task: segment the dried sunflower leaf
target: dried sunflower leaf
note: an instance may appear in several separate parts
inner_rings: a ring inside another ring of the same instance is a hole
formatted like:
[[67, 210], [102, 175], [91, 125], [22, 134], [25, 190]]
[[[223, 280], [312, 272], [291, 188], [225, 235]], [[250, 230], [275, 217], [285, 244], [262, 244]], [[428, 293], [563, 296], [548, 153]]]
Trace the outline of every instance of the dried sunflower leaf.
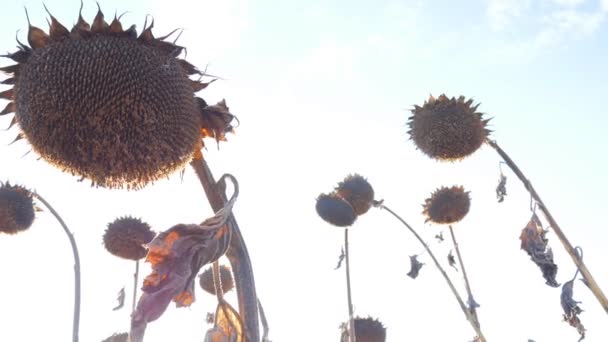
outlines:
[[176, 302], [177, 307], [188, 306], [195, 301], [194, 290], [196, 276], [204, 265], [214, 262], [224, 254], [229, 246], [231, 235], [231, 229], [227, 223], [238, 194], [238, 185], [232, 176], [227, 176], [232, 179], [235, 189], [234, 194], [224, 207], [213, 216], [199, 225], [195, 224], [179, 224], [158, 235], [149, 245], [149, 250], [146, 259], [152, 266], [152, 273], [144, 279], [143, 291], [131, 320], [131, 342], [142, 342], [147, 324], [159, 318], [164, 312], [171, 301]]
[[214, 327], [208, 330], [205, 337], [205, 342], [242, 342], [245, 340], [244, 335], [244, 331], [241, 317], [234, 308], [224, 301], [218, 304], [215, 315], [215, 322]]
[[334, 270], [338, 270], [342, 265], [343, 262], [345, 258], [345, 252], [343, 248], [342, 248], [340, 256], [339, 254], [339, 259], [337, 265], [334, 269]]
[[556, 281], [556, 276], [558, 267], [553, 261], [553, 254], [551, 249], [548, 245], [548, 240], [545, 236], [546, 232], [542, 227], [539, 220], [534, 213], [526, 226], [522, 231], [520, 236], [521, 244], [521, 248], [527, 252], [533, 262], [541, 269], [543, 276], [546, 280], [546, 284], [552, 287], [559, 287], [560, 284]]
[[119, 292], [117, 299], [118, 303], [117, 306], [112, 309], [114, 311], [121, 309], [124, 305], [125, 297], [125, 288], [123, 287]]
[[411, 257], [410, 255], [411, 270], [406, 274], [413, 279], [417, 278], [418, 275], [420, 270], [424, 264], [424, 263], [419, 262], [417, 259], [418, 255], [412, 255]]
[[447, 257], [449, 265], [455, 269], [457, 272], [458, 270], [458, 268], [456, 266], [456, 261], [452, 251], [451, 249]]
[[503, 202], [505, 197], [507, 194], [506, 187], [506, 183], [507, 179], [505, 175], [501, 173], [498, 186], [496, 188], [496, 193], [497, 199], [499, 203]]
[[574, 279], [573, 279], [563, 284], [560, 299], [561, 305], [564, 312], [563, 319], [576, 329], [580, 336], [579, 342], [585, 338], [585, 329], [578, 316], [583, 310], [577, 305], [581, 302], [573, 300], [573, 291]]

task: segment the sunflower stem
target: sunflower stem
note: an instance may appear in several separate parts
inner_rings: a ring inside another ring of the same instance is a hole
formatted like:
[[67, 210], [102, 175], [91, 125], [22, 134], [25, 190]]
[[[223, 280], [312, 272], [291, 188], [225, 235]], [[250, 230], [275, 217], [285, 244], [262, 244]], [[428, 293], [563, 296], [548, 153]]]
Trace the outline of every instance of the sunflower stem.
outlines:
[[262, 339], [261, 342], [271, 342], [268, 338], [269, 331], [269, 327], [265, 313], [261, 302], [258, 297], [258, 306], [260, 317], [260, 319], [263, 329]]
[[350, 269], [349, 242], [348, 235], [349, 229], [346, 227], [344, 235], [344, 249], [345, 255], [346, 273], [347, 295], [348, 304], [349, 322], [349, 342], [356, 342], [356, 334], [355, 330], [353, 309], [352, 298], [351, 286]]
[[509, 167], [517, 176], [536, 203], [565, 249], [567, 253], [572, 259], [586, 281], [589, 288], [605, 311], [608, 313], [608, 299], [605, 295], [576, 251], [541, 199], [529, 180], [525, 176], [515, 163], [499, 145], [494, 141], [487, 139], [486, 143], [495, 149]]
[[[235, 282], [239, 307], [239, 313], [245, 325], [245, 330], [247, 338], [245, 342], [259, 342], [258, 304], [255, 286], [253, 270], [245, 242], [235, 218], [231, 213], [228, 221], [232, 234], [229, 247], [226, 253], [235, 276]], [[227, 201], [225, 193], [219, 189], [217, 184], [206, 162], [203, 158], [194, 158], [190, 163], [199, 178], [212, 209], [216, 212], [222, 208]]]
[[135, 271], [133, 276], [134, 278], [133, 292], [132, 301], [132, 313], [135, 312], [137, 295], [138, 280], [139, 270], [139, 260], [135, 260]]
[[468, 309], [449, 277], [429, 247], [420, 236], [406, 221], [380, 201], [376, 201], [374, 205], [389, 212], [391, 214], [405, 226], [417, 239], [423, 246], [444, 278], [445, 280], [459, 304], [461, 309], [474, 330], [475, 330], [479, 342], [487, 342], [476, 319]]
[[219, 263], [217, 260], [213, 262], [212, 267], [212, 275], [213, 283], [217, 300], [218, 300], [218, 304], [223, 302], [223, 291], [221, 279], [220, 274], [220, 270]]
[[460, 267], [463, 275], [466, 291], [467, 291], [468, 299], [469, 310], [474, 319], [476, 324], [480, 327], [480, 324], [476, 309], [477, 304], [474, 299], [471, 289], [469, 280], [466, 271], [463, 260], [461, 255], [459, 246], [456, 240], [455, 235], [453, 231], [452, 225], [449, 225], [449, 228], [452, 240], [459, 262]]
[[77, 342], [79, 341], [79, 333], [80, 311], [81, 287], [80, 261], [78, 249], [73, 235], [61, 217], [47, 201], [42, 196], [35, 192], [32, 192], [33, 196], [47, 207], [51, 213], [61, 225], [69, 240], [73, 254], [74, 260], [74, 301], [73, 318], [72, 341]]

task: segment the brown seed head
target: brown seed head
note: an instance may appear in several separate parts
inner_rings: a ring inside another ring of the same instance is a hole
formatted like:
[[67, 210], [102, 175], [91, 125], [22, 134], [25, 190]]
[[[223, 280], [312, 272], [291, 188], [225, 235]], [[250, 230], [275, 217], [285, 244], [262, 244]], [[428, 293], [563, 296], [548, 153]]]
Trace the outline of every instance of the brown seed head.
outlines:
[[367, 212], [370, 208], [374, 199], [374, 192], [373, 188], [365, 178], [357, 174], [353, 174], [346, 177], [343, 181], [339, 183], [335, 193], [349, 203], [353, 208], [357, 216], [361, 215]]
[[438, 98], [430, 97], [422, 107], [415, 105], [408, 123], [410, 128], [409, 133], [417, 148], [430, 157], [442, 161], [455, 161], [466, 157], [475, 152], [484, 142], [491, 132], [485, 127], [490, 119], [483, 119], [483, 114], [476, 111], [479, 105], [472, 105], [473, 100], [467, 100], [462, 96], [450, 99], [442, 93]]
[[32, 197], [32, 193], [28, 190], [21, 186], [13, 186], [8, 183], [0, 183], [0, 232], [10, 234], [14, 234], [28, 229], [33, 223], [35, 216], [35, 210]]
[[91, 180], [94, 185], [112, 188], [140, 188], [183, 167], [200, 150], [202, 137], [215, 137], [231, 130], [232, 114], [213, 111], [213, 118], [209, 118], [194, 93], [210, 84], [189, 79], [189, 75], [205, 75], [195, 67], [178, 56], [184, 48], [153, 36], [150, 24], [138, 37], [133, 25], [125, 31], [116, 17], [110, 24], [106, 22], [100, 9], [92, 24], [86, 23], [81, 16], [70, 32], [51, 16], [50, 34], [30, 25], [28, 36], [29, 46], [19, 43], [18, 52], [5, 56], [18, 63], [1, 69], [12, 76], [4, 84], [14, 84], [14, 88], [0, 93], [0, 98], [11, 101], [0, 114], [15, 112], [16, 121], [33, 149], [47, 161], [65, 171]]
[[[220, 275], [221, 285], [223, 293], [227, 293], [234, 288], [234, 283], [230, 267], [224, 265], [220, 265]], [[211, 294], [214, 295], [216, 294], [213, 279], [213, 275], [212, 268], [207, 268], [199, 277], [199, 283], [202, 289]]]
[[128, 333], [114, 333], [114, 334], [110, 336], [101, 342], [127, 342], [128, 338]]
[[[358, 317], [354, 319], [355, 337], [356, 342], [386, 342], [386, 329], [380, 321], [371, 317], [363, 318]], [[341, 342], [348, 342], [348, 331], [343, 329], [341, 338]], [[344, 326], [348, 328], [348, 323], [345, 323]]]
[[356, 220], [357, 216], [352, 206], [334, 192], [330, 194], [321, 194], [317, 199], [316, 206], [315, 206], [317, 213], [322, 219], [331, 224], [336, 226], [343, 227], [351, 226]]
[[113, 255], [126, 259], [135, 260], [139, 260], [145, 257], [147, 253], [147, 249], [143, 245], [149, 243], [155, 237], [155, 233], [151, 230], [150, 226], [139, 219], [127, 216], [119, 218], [109, 224], [103, 237], [103, 241], [106, 248]]
[[423, 214], [427, 217], [426, 221], [430, 221], [434, 223], [443, 224], [449, 224], [457, 222], [463, 219], [469, 211], [470, 205], [470, 199], [469, 192], [465, 192], [463, 186], [453, 186], [449, 188], [442, 187], [433, 192], [430, 198], [426, 199], [423, 205]]

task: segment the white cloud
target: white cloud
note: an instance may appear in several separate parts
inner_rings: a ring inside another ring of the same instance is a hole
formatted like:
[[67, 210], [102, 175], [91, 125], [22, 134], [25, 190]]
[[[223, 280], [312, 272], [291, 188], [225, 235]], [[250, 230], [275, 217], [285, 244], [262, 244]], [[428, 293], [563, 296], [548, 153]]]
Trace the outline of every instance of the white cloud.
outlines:
[[498, 30], [503, 28], [511, 21], [522, 14], [529, 6], [529, 0], [489, 0], [488, 6], [486, 11], [493, 29]]

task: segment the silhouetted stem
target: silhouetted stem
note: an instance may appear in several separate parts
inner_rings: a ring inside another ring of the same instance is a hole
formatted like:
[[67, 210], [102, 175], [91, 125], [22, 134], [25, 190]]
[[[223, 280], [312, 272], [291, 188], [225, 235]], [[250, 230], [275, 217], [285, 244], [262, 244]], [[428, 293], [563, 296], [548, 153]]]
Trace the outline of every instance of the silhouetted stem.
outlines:
[[356, 335], [354, 323], [354, 319], [352, 299], [351, 285], [350, 274], [349, 246], [348, 234], [349, 230], [347, 227], [344, 234], [344, 247], [345, 255], [346, 273], [347, 295], [348, 304], [349, 322], [349, 342], [356, 342]]
[[217, 260], [213, 262], [212, 266], [212, 270], [213, 282], [216, 295], [218, 301], [220, 304], [223, 300], [223, 290], [220, 271], [219, 263]]
[[[234, 275], [239, 307], [239, 313], [245, 325], [245, 330], [247, 338], [245, 342], [259, 342], [258, 304], [253, 271], [247, 248], [235, 218], [231, 213], [228, 220], [232, 233], [231, 242], [226, 254], [231, 264]], [[189, 163], [194, 169], [203, 187], [208, 200], [213, 210], [216, 212], [222, 208], [227, 201], [226, 195], [222, 189], [218, 189], [218, 186], [205, 160], [195, 158]]]
[[467, 319], [475, 331], [480, 342], [487, 342], [476, 319], [468, 309], [449, 277], [429, 247], [415, 230], [401, 217], [381, 202], [376, 202], [374, 205], [389, 212], [391, 214], [405, 226], [417, 239], [423, 246], [446, 281]]
[[79, 331], [80, 309], [81, 285], [80, 280], [80, 260], [77, 246], [73, 235], [61, 217], [47, 201], [37, 193], [33, 191], [33, 196], [46, 206], [48, 209], [61, 225], [70, 242], [74, 259], [74, 309], [73, 318], [72, 341], [77, 342], [79, 341]]
[[268, 337], [269, 331], [269, 327], [265, 313], [262, 305], [260, 300], [258, 298], [258, 307], [260, 316], [260, 320], [263, 328], [262, 342], [269, 342]]
[[474, 317], [477, 324], [480, 325], [480, 323], [477, 314], [476, 307], [477, 303], [475, 301], [471, 290], [469, 281], [464, 264], [460, 251], [459, 246], [456, 240], [453, 230], [452, 226], [450, 224], [449, 228], [452, 240], [459, 262], [460, 266], [463, 276], [467, 293], [469, 300], [468, 299], [469, 310]]
[[133, 295], [132, 300], [132, 312], [134, 312], [136, 307], [137, 291], [138, 285], [139, 265], [139, 260], [136, 260], [135, 263], [135, 272], [133, 277], [134, 277]]
[[487, 144], [494, 148], [513, 172], [515, 173], [543, 213], [549, 224], [564, 247], [566, 251], [570, 256], [586, 281], [590, 289], [604, 310], [608, 313], [608, 299], [603, 292], [587, 268], [583, 261], [578, 255], [576, 251], [548, 210], [529, 180], [524, 175], [511, 158], [500, 148], [496, 142], [489, 140], [486, 140]]

